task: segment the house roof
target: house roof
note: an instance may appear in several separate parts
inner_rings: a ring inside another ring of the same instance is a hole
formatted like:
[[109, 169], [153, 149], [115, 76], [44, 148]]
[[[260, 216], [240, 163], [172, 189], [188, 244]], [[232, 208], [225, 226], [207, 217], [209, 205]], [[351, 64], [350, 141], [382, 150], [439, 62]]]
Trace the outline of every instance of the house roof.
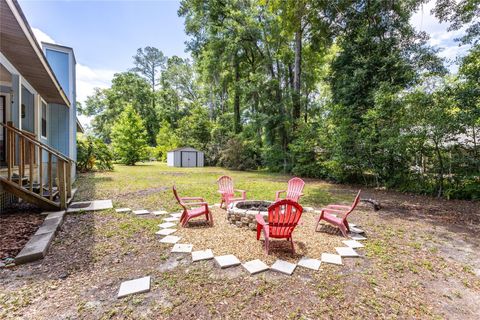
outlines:
[[190, 147], [181, 147], [179, 148], [174, 149], [167, 151], [169, 152], [182, 151], [187, 150], [191, 151], [202, 152], [194, 148]]
[[83, 133], [85, 133], [84, 129], [77, 116], [76, 121], [76, 123], [77, 131]]
[[0, 51], [15, 67], [21, 74], [48, 103], [56, 103], [70, 106], [70, 102], [60, 85], [45, 57], [17, 1], [15, 0], [0, 0]]

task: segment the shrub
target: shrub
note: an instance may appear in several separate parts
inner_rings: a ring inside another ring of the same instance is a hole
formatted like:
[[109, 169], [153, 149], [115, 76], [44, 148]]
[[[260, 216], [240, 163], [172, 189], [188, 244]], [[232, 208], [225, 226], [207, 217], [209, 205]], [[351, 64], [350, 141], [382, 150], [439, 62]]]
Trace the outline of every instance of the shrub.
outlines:
[[113, 170], [113, 166], [112, 162], [113, 158], [112, 154], [107, 145], [101, 140], [92, 136], [88, 136], [78, 135], [77, 140], [77, 169], [81, 172], [86, 172], [96, 170], [104, 171], [105, 170]]
[[229, 140], [226, 144], [225, 148], [220, 152], [220, 156], [219, 163], [226, 168], [238, 170], [257, 169], [259, 165], [259, 157], [254, 144], [248, 141], [243, 141], [236, 137]]

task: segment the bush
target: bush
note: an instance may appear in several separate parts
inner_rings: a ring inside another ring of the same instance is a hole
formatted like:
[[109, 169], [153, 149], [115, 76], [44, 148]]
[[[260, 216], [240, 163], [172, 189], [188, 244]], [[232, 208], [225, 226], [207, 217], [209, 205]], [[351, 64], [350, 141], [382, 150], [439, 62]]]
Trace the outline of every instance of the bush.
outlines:
[[96, 170], [104, 171], [105, 170], [113, 170], [113, 162], [112, 164], [113, 157], [111, 152], [106, 144], [101, 140], [92, 136], [88, 136], [78, 135], [77, 140], [77, 169], [81, 172], [86, 172]]
[[236, 137], [229, 140], [228, 141], [224, 149], [220, 153], [221, 155], [219, 161], [220, 165], [230, 169], [241, 170], [253, 169], [257, 169], [259, 165], [259, 157], [254, 144], [248, 141], [243, 141]]

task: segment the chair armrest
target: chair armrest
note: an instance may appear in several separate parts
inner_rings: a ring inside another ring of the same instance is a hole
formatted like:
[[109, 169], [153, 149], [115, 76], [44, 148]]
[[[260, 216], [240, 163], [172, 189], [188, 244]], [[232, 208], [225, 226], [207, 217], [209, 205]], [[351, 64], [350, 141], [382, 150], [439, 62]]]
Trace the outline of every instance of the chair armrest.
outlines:
[[334, 213], [336, 214], [341, 213], [345, 213], [345, 211], [344, 210], [340, 210], [328, 208], [322, 208], [321, 211], [323, 212], [330, 213]]
[[257, 223], [263, 226], [267, 225], [267, 224], [264, 219], [262, 215], [261, 214], [257, 214], [256, 217], [256, 219]]
[[192, 200], [199, 200], [203, 202], [204, 202], [204, 198], [200, 197], [183, 197], [179, 199], [188, 201]]
[[236, 189], [233, 191], [240, 192], [242, 194], [242, 198], [244, 198], [245, 200], [246, 196], [246, 190]]
[[281, 191], [276, 191], [275, 200], [276, 201], [278, 201], [280, 197], [281, 192], [282, 193], [286, 193], [286, 190], [279, 190]]
[[186, 203], [186, 205], [190, 206], [203, 205], [207, 205], [208, 207], [208, 203], [206, 202], [192, 202], [190, 203]]

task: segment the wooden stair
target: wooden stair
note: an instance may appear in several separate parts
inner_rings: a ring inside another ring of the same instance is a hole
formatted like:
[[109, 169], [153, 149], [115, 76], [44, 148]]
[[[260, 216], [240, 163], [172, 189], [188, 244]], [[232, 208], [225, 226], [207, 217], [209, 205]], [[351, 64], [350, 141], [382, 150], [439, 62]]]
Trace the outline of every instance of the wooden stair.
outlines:
[[61, 207], [60, 202], [52, 201], [47, 197], [43, 196], [28, 189], [20, 187], [19, 185], [3, 177], [0, 177], [0, 182], [4, 189], [6, 191], [30, 203], [34, 204], [43, 209], [47, 211], [55, 211], [60, 210]]
[[[0, 174], [0, 183], [6, 191], [27, 202], [31, 203], [49, 211], [53, 211], [66, 209], [68, 203], [73, 197], [71, 185], [71, 167], [74, 161], [58, 151], [36, 139], [31, 133], [27, 133], [16, 128], [10, 122], [6, 124], [0, 123], [5, 128], [6, 140], [6, 160], [8, 169], [6, 176]], [[53, 176], [55, 171], [56, 177]]]

